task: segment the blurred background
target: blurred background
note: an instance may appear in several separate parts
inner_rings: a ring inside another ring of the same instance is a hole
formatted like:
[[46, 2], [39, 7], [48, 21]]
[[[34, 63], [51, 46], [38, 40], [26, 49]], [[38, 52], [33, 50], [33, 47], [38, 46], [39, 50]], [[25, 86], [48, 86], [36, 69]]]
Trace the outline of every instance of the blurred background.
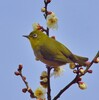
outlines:
[[[41, 13], [41, 9], [44, 5], [43, 0], [7, 0], [1, 0], [0, 3], [0, 100], [32, 100], [29, 95], [28, 93], [24, 94], [21, 91], [25, 86], [20, 77], [16, 77], [14, 74], [15, 70], [16, 71], [19, 64], [23, 64], [24, 68], [23, 69], [23, 73], [27, 78], [27, 80], [32, 89], [35, 90], [39, 85], [40, 78], [39, 78], [42, 71], [46, 70], [45, 66], [43, 63], [35, 61], [35, 58], [29, 42], [28, 40], [22, 37], [22, 35], [27, 35], [33, 30], [32, 28], [32, 24], [36, 22], [45, 27], [46, 27], [46, 23], [42, 11]], [[58, 18], [59, 19], [58, 26], [58, 30], [50, 30], [50, 36], [55, 36], [57, 40], [64, 44], [65, 45], [74, 53], [80, 55], [89, 57], [90, 62], [96, 54], [99, 49], [99, 0], [52, 0], [48, 8], [49, 10], [54, 12]], [[92, 64], [94, 65], [90, 68], [94, 71], [93, 72], [92, 74], [87, 74], [83, 77], [83, 81], [86, 83], [88, 88], [85, 90], [80, 90], [77, 85], [78, 84], [73, 85], [65, 92], [62, 95], [59, 100], [74, 100], [72, 99], [81, 100], [99, 100], [99, 83], [98, 79], [99, 73], [99, 64]], [[52, 77], [51, 79], [52, 95], [52, 99], [58, 92], [58, 91], [68, 84], [75, 76], [72, 71], [73, 70], [70, 70], [68, 65], [65, 65], [65, 71], [62, 76], [61, 76], [57, 78]]]

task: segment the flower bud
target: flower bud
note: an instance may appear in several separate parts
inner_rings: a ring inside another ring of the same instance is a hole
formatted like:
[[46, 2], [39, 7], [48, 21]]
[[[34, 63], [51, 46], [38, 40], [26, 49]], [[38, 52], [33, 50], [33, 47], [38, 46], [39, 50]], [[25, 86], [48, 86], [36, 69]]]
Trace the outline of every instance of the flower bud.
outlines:
[[52, 0], [47, 0], [47, 3], [50, 3], [51, 1]]
[[43, 71], [41, 74], [42, 77], [47, 77], [48, 75], [46, 71]]
[[28, 92], [27, 91], [27, 88], [23, 88], [22, 91], [24, 93]]
[[21, 74], [19, 72], [15, 72], [13, 73], [17, 76]]
[[80, 68], [79, 71], [81, 74], [85, 74], [83, 73], [85, 72], [83, 68]]
[[18, 71], [21, 71], [23, 67], [23, 65], [21, 64], [19, 64]]
[[94, 59], [94, 63], [99, 63], [99, 57], [95, 58], [97, 59]]
[[92, 73], [92, 70], [89, 70], [86, 72], [91, 73]]
[[69, 64], [70, 69], [74, 69], [75, 67], [75, 63], [70, 63], [70, 66]]
[[42, 27], [39, 25], [41, 24], [35, 23], [32, 25], [34, 31], [35, 30], [40, 30]]
[[42, 9], [41, 7], [41, 12], [45, 12], [46, 10], [44, 6]]
[[78, 84], [79, 88], [83, 90], [87, 88], [87, 85], [83, 82], [78, 82]]

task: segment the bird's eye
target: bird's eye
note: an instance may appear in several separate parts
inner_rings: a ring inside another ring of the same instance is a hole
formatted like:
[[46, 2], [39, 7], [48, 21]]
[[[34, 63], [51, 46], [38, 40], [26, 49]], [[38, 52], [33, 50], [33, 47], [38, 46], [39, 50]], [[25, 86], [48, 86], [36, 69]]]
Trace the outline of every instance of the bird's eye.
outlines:
[[37, 34], [33, 34], [33, 37], [36, 38], [37, 36]]

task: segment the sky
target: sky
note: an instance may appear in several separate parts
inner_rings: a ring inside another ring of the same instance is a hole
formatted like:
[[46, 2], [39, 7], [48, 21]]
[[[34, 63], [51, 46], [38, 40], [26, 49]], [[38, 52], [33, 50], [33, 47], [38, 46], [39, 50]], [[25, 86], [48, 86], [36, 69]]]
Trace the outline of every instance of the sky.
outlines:
[[[46, 27], [46, 23], [42, 11], [41, 13], [41, 9], [44, 5], [43, 0], [0, 0], [0, 100], [32, 100], [27, 92], [26, 94], [25, 94], [21, 92], [22, 88], [26, 88], [20, 77], [15, 76], [14, 73], [17, 69], [19, 64], [23, 64], [24, 68], [23, 69], [23, 73], [27, 78], [27, 80], [32, 89], [35, 90], [39, 85], [40, 78], [39, 80], [39, 78], [42, 71], [46, 70], [45, 65], [43, 63], [35, 61], [35, 57], [31, 48], [30, 44], [28, 40], [22, 37], [22, 35], [27, 35], [33, 30], [32, 28], [32, 24], [36, 22], [45, 27]], [[74, 53], [78, 55], [85, 56], [89, 58], [89, 61], [91, 61], [98, 51], [99, 49], [99, 0], [52, 0], [48, 8], [49, 10], [54, 12], [58, 18], [58, 30], [50, 30], [50, 36], [55, 36], [57, 40], [64, 44], [67, 47]], [[90, 68], [94, 71], [93, 72], [92, 74], [86, 74], [83, 78], [82, 76], [83, 82], [87, 83], [87, 89], [85, 90], [80, 90], [77, 85], [77, 84], [71, 86], [68, 90], [63, 93], [59, 100], [74, 100], [72, 99], [79, 100], [99, 100], [99, 82], [98, 78], [99, 74], [99, 64], [92, 64], [94, 65]], [[68, 84], [74, 77], [75, 76], [72, 71], [73, 70], [70, 70], [68, 65], [65, 65], [65, 72], [61, 76], [56, 78], [52, 77], [51, 79], [52, 95], [52, 99], [58, 92], [58, 91]]]

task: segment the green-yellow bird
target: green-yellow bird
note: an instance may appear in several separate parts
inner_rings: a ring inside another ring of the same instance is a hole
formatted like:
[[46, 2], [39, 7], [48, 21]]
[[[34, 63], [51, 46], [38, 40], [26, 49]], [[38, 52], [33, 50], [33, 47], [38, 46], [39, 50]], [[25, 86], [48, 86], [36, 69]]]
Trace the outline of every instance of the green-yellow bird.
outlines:
[[32, 31], [28, 36], [25, 35], [23, 36], [28, 38], [30, 42], [35, 55], [37, 59], [46, 64], [52, 67], [58, 67], [63, 65], [67, 63], [78, 63], [80, 65], [85, 66], [85, 62], [88, 61], [88, 58], [84, 57], [78, 56], [72, 53], [69, 49], [59, 42], [54, 39], [47, 36], [46, 34], [39, 30], [34, 30], [36, 31]]

